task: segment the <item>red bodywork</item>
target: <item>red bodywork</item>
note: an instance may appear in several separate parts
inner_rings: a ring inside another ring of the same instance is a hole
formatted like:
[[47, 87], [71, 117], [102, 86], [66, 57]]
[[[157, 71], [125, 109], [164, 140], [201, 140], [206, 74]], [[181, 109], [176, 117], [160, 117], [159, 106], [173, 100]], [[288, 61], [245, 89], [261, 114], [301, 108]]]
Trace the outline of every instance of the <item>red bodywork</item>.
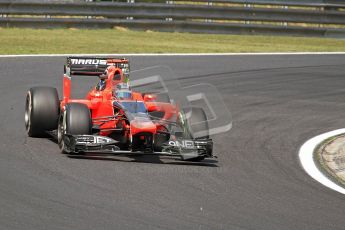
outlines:
[[[114, 93], [116, 89], [117, 84], [125, 82], [125, 77], [120, 68], [117, 68], [111, 64], [122, 62], [129, 62], [125, 59], [109, 59], [106, 63], [110, 65], [107, 69], [107, 78], [105, 81], [106, 85], [104, 90], [99, 90], [95, 87], [87, 93], [85, 99], [73, 99], [70, 97], [71, 93], [71, 76], [64, 74], [63, 81], [63, 99], [61, 100], [60, 107], [61, 111], [64, 111], [65, 105], [68, 103], [83, 103], [90, 109], [93, 125], [97, 125], [100, 131], [99, 135], [108, 136], [115, 132], [120, 132], [123, 137], [127, 140], [131, 139], [133, 135], [144, 133], [152, 133], [154, 136], [158, 130], [162, 130], [162, 126], [159, 121], [143, 120], [137, 119], [130, 121], [125, 117], [124, 111], [119, 111], [115, 114], [113, 102], [116, 101], [120, 103], [125, 100], [118, 99]], [[143, 101], [148, 111], [148, 112], [157, 111], [164, 112], [164, 116], [160, 119], [167, 120], [176, 119], [176, 107], [170, 103], [155, 102], [155, 94], [146, 94], [144, 97], [142, 93], [132, 91], [132, 98], [124, 101], [132, 100], [133, 101]], [[114, 75], [122, 77], [114, 79]]]

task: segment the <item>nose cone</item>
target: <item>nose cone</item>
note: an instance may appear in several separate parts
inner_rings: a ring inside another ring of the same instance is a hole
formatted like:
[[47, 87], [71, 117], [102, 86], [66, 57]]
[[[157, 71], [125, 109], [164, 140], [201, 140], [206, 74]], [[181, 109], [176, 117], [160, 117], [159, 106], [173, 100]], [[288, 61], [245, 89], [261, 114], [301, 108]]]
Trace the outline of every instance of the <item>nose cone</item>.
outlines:
[[137, 118], [133, 120], [130, 123], [131, 134], [134, 135], [138, 133], [145, 132], [151, 133], [154, 134], [156, 133], [156, 125], [149, 119], [141, 118]]

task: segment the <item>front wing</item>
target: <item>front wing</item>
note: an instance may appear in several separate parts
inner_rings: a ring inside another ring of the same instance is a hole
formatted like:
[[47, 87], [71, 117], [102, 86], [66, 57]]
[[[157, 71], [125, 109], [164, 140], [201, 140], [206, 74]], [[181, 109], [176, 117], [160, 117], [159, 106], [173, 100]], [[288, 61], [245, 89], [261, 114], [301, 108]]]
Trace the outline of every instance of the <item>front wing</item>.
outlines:
[[178, 139], [173, 141], [171, 140], [163, 144], [161, 152], [149, 151], [141, 151], [121, 150], [117, 145], [118, 141], [114, 140], [111, 138], [105, 136], [93, 135], [73, 135], [65, 134], [64, 137], [65, 148], [65, 152], [70, 153], [105, 153], [117, 155], [155, 155], [166, 156], [179, 157], [183, 160], [194, 159], [192, 158], [203, 157], [207, 158], [214, 157], [212, 153], [213, 147], [213, 141], [210, 139], [195, 140], [185, 139]]

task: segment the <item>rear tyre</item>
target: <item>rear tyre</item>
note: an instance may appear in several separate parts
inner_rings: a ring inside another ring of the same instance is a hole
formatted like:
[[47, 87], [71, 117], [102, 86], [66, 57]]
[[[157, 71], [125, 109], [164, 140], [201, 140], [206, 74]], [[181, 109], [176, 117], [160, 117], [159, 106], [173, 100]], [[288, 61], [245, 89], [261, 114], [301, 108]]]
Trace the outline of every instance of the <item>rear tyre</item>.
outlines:
[[[180, 112], [179, 117], [181, 124], [183, 128], [184, 138], [199, 139], [209, 139], [209, 129], [207, 121], [207, 117], [203, 109], [198, 107], [193, 107], [189, 108], [185, 108]], [[186, 160], [189, 161], [201, 161], [205, 159], [205, 156], [200, 156]]]
[[60, 150], [64, 153], [74, 153], [66, 148], [66, 144], [64, 140], [64, 134], [77, 135], [90, 135], [92, 132], [92, 123], [91, 114], [89, 108], [85, 104], [77, 103], [70, 103], [66, 105], [65, 110], [61, 114], [59, 119], [58, 138], [58, 142]]
[[33, 87], [27, 92], [25, 110], [25, 126], [28, 136], [33, 137], [37, 137], [44, 136], [46, 131], [56, 130], [58, 125], [59, 111], [59, 101], [58, 94], [56, 89], [51, 87]]

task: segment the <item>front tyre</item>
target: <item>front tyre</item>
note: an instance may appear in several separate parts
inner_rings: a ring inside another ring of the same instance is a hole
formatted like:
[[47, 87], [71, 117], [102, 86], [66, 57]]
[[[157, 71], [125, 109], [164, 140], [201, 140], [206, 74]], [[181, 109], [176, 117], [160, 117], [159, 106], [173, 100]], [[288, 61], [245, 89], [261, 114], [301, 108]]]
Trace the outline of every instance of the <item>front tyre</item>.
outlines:
[[[180, 122], [183, 129], [183, 134], [184, 138], [189, 139], [189, 138], [198, 140], [203, 139], [209, 139], [209, 130], [206, 113], [205, 113], [203, 109], [198, 107], [192, 107], [188, 108], [183, 108], [179, 115]], [[197, 157], [188, 159], [187, 161], [201, 161], [205, 159], [205, 156], [199, 156]]]
[[33, 137], [37, 137], [44, 136], [45, 132], [48, 131], [54, 130], [58, 127], [59, 109], [59, 101], [58, 94], [56, 89], [51, 87], [33, 87], [27, 92], [25, 110], [25, 126], [28, 136]]
[[91, 114], [89, 108], [85, 104], [77, 103], [70, 103], [65, 106], [65, 110], [61, 114], [59, 119], [58, 132], [58, 142], [60, 150], [64, 153], [73, 153], [68, 148], [68, 143], [65, 143], [64, 134], [75, 135], [90, 135], [92, 132], [92, 123]]
[[179, 113], [179, 117], [180, 123], [183, 128], [184, 137], [186, 138], [197, 139], [209, 139], [209, 130], [206, 113], [205, 113], [203, 109], [198, 107], [192, 107], [188, 108], [183, 108], [181, 112]]

